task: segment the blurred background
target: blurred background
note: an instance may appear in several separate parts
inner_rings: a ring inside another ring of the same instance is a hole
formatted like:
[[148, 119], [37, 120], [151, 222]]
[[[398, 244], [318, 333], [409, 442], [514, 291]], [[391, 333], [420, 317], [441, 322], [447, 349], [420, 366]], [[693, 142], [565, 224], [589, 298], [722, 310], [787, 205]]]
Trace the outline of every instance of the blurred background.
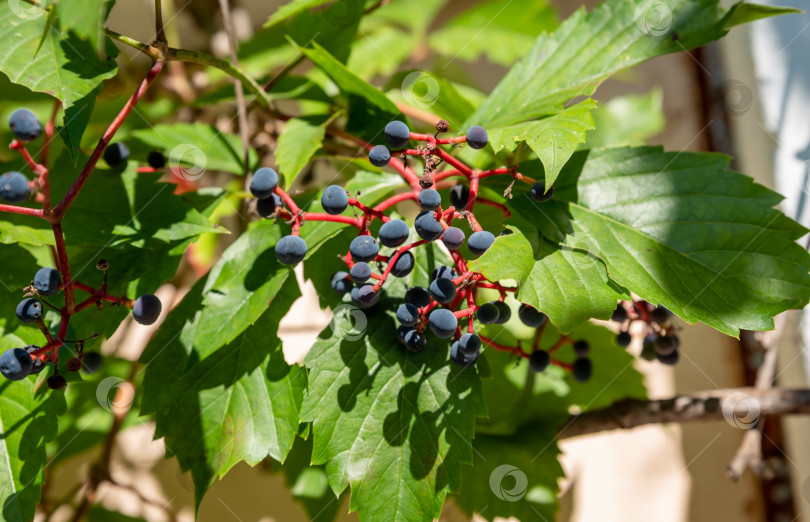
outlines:
[[[810, 104], [810, 15], [804, 14], [766, 19], [734, 30], [725, 40], [698, 50], [658, 58], [601, 85], [595, 97], [600, 103], [597, 126], [622, 133], [622, 123], [644, 109], [648, 124], [628, 140], [662, 145], [669, 150], [715, 150], [735, 156], [732, 166], [785, 195], [783, 211], [806, 226], [810, 224]], [[748, 471], [735, 483], [725, 473], [746, 431], [724, 421], [683, 425], [652, 426], [561, 440], [562, 460], [566, 473], [559, 521], [687, 521], [737, 522], [810, 520], [810, 418], [767, 419], [763, 438], [769, 474], [760, 479]], [[512, 8], [485, 18], [465, 15], [478, 1], [449, 0], [436, 14], [423, 35], [410, 35], [426, 40], [401, 64], [368, 73], [373, 82], [398, 70], [429, 72], [450, 67], [484, 92], [490, 91], [514, 61], [526, 51], [542, 28], [552, 29], [582, 4], [577, 1], [516, 1]], [[118, 435], [110, 470], [118, 482], [135, 488], [101, 487], [95, 500], [105, 508], [90, 510], [91, 520], [194, 520], [193, 486], [189, 475], [181, 473], [174, 459], [165, 459], [162, 441], [153, 441], [154, 426], [149, 422], [133, 422]], [[667, 398], [679, 393], [752, 385], [762, 354], [748, 336], [739, 341], [702, 326], [682, 329], [682, 360], [674, 369], [639, 359], [636, 366], [644, 375], [650, 398]], [[242, 463], [210, 488], [199, 510], [200, 521], [301, 521], [313, 519], [295, 500], [283, 476], [268, 463], [252, 468]], [[207, 50], [226, 58], [228, 49], [217, 0], [174, 0], [173, 6], [164, 0], [170, 46]], [[301, 280], [306, 292], [283, 319], [280, 332], [288, 361], [300, 361], [320, 330], [329, 323], [330, 313], [320, 309], [313, 287]], [[803, 332], [809, 328], [800, 313], [783, 316], [776, 380], [780, 386], [806, 386], [810, 361], [803, 351]], [[143, 41], [154, 37], [152, 0], [117, 0], [107, 27]], [[231, 0], [234, 31], [241, 41], [253, 35], [282, 2], [274, 0]], [[62, 458], [55, 464], [46, 497], [61, 499], [98, 455], [94, 449]], [[118, 333], [104, 344], [103, 353], [136, 360], [156, 327], [130, 328], [126, 321]], [[188, 274], [157, 292], [164, 303], [178, 301], [194, 277], [193, 267], [183, 265]], [[147, 61], [124, 48], [119, 60], [123, 69], [143, 70]], [[525, 46], [498, 45], [497, 30], [525, 34]], [[459, 521], [468, 519], [448, 501], [441, 520]], [[519, 22], [511, 14], [519, 3], [534, 15]], [[785, 0], [778, 3], [810, 11], [810, 0]], [[109, 81], [102, 98], [130, 89]], [[344, 501], [337, 520], [358, 520]], [[494, 39], [482, 43], [469, 35], [486, 30]], [[71, 513], [55, 511], [51, 520], [69, 520]], [[589, 136], [590, 145], [599, 145], [600, 135]], [[92, 140], [99, 134], [92, 126], [87, 132]], [[349, 64], [353, 71], [362, 70], [363, 63]], [[180, 95], [188, 85], [172, 85]], [[396, 34], [386, 45], [396, 47]], [[629, 349], [637, 354], [641, 348], [635, 344]], [[200, 80], [190, 73], [189, 84]]]

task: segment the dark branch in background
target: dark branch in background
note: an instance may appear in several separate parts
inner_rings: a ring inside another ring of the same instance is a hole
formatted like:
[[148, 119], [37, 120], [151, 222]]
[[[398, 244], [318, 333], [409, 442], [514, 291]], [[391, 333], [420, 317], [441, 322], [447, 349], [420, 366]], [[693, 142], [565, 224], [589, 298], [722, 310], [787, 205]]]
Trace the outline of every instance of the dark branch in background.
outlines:
[[[746, 432], [738, 450], [728, 467], [727, 474], [732, 480], [738, 480], [749, 466], [756, 475], [761, 476], [763, 471], [762, 446], [763, 426], [766, 419], [760, 419], [753, 428]], [[764, 351], [764, 358], [756, 376], [755, 389], [766, 390], [772, 387], [776, 369], [777, 354], [786, 322], [786, 314], [775, 317], [775, 329], [767, 332], [755, 332], [755, 337]]]
[[[571, 416], [568, 421], [559, 431], [559, 437], [564, 438], [617, 429], [629, 429], [649, 424], [697, 422], [722, 420], [733, 415], [737, 418], [744, 418], [750, 414], [752, 404], [758, 406], [760, 416], [777, 416], [795, 414], [810, 414], [810, 389], [783, 389], [775, 388], [761, 389], [743, 388], [722, 389], [685, 395], [680, 395], [673, 398], [660, 400], [645, 400], [629, 399], [620, 401], [606, 408]], [[723, 410], [724, 400], [726, 408], [725, 416]], [[752, 398], [747, 400], [738, 400], [747, 397]]]

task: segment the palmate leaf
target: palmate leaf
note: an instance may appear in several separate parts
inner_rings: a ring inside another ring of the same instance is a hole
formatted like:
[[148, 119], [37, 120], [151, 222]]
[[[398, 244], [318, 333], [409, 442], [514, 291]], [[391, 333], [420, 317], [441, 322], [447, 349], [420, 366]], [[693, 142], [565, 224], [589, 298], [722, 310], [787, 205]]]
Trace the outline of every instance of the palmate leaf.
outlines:
[[522, 218], [534, 221], [544, 236], [604, 261], [609, 279], [648, 301], [663, 304], [687, 322], [701, 321], [729, 335], [738, 335], [740, 329], [763, 330], [773, 329], [773, 316], [785, 310], [805, 306], [810, 298], [810, 255], [795, 242], [807, 231], [773, 207], [783, 198], [741, 174], [728, 170], [728, 157], [710, 153], [665, 153], [658, 146], [587, 151], [576, 154], [561, 173], [553, 200], [537, 204], [527, 193], [517, 194], [509, 204]]
[[[0, 501], [2, 505], [2, 520], [12, 522], [22, 522], [34, 519], [35, 508], [39, 501], [44, 477], [43, 470], [46, 464], [45, 443], [53, 439], [57, 432], [57, 416], [65, 412], [65, 399], [61, 391], [51, 392], [44, 384], [44, 371], [40, 379], [30, 377], [18, 382], [5, 381], [0, 386], [0, 467]], [[4, 339], [2, 350], [13, 347]]]
[[[219, 170], [239, 175], [244, 174], [243, 145], [241, 139], [233, 134], [223, 133], [211, 125], [196, 123], [158, 124], [149, 128], [134, 131], [133, 136], [140, 141], [165, 153], [170, 166], [178, 165], [196, 169], [193, 173], [201, 175], [204, 170]], [[258, 162], [258, 156], [253, 148], [249, 148], [249, 166], [254, 169]]]
[[[630, 297], [619, 286], [609, 280], [604, 265], [597, 258], [582, 251], [555, 245], [545, 240], [535, 249], [521, 230], [513, 228], [513, 234], [498, 237], [488, 251], [470, 264], [471, 269], [479, 271], [491, 280], [514, 279], [518, 284], [517, 299], [546, 313], [554, 324], [564, 333], [569, 333], [576, 327], [592, 318], [609, 319], [619, 299]], [[526, 234], [538, 236], [537, 229], [526, 229]]]
[[696, 47], [724, 36], [730, 27], [756, 19], [795, 11], [788, 9], [748, 5], [740, 1], [727, 10], [720, 8], [717, 0], [668, 0], [647, 4], [629, 0], [609, 0], [599, 5], [588, 14], [583, 8], [575, 12], [550, 35], [542, 34], [526, 56], [510, 70], [490, 95], [468, 119], [466, 127], [473, 124], [500, 127], [559, 112], [566, 101], [579, 95], [590, 95], [606, 77], [657, 56]]
[[71, 34], [62, 33], [56, 25], [46, 28], [47, 16], [43, 13], [19, 14], [20, 9], [12, 9], [11, 2], [3, 2], [0, 6], [0, 70], [13, 81], [34, 91], [47, 93], [62, 101], [65, 112], [64, 125], [60, 133], [74, 162], [78, 157], [78, 148], [89, 119], [102, 81], [115, 75], [117, 68], [113, 57], [104, 60], [100, 59], [93, 45]]
[[400, 112], [396, 105], [379, 90], [355, 74], [339, 61], [317, 42], [312, 42], [312, 48], [300, 49], [303, 53], [333, 81], [348, 99], [349, 121], [345, 129], [367, 140], [380, 139], [381, 129], [391, 120], [397, 118], [401, 119]]
[[432, 49], [452, 60], [460, 58], [469, 61], [474, 61], [484, 54], [491, 62], [506, 66], [512, 65], [515, 60], [523, 56], [528, 48], [532, 46], [538, 34], [552, 31], [558, 24], [555, 11], [547, 1], [515, 2], [508, 0], [489, 0], [474, 5], [431, 34], [429, 42]]
[[[764, 17], [782, 14], [791, 10], [759, 6], [755, 9], [741, 2], [726, 10], [719, 8], [717, 0], [669, 0], [639, 3], [633, 0], [610, 0], [598, 6], [589, 14], [582, 8], [564, 22], [552, 35], [542, 34], [527, 55], [511, 69], [490, 95], [467, 120], [464, 127], [474, 124], [488, 126], [496, 153], [502, 146], [514, 151], [514, 142], [523, 141], [538, 155], [545, 167], [547, 187], [553, 184], [560, 170], [578, 145], [585, 142], [587, 132], [595, 127], [590, 112], [595, 103], [590, 99], [563, 110], [564, 102], [581, 95], [590, 96], [602, 81], [612, 74], [657, 56], [696, 47], [724, 36], [731, 26]], [[525, 121], [551, 115], [536, 121]]]
[[309, 385], [301, 412], [301, 421], [313, 423], [313, 464], [325, 464], [332, 490], [338, 494], [351, 484], [351, 510], [359, 509], [361, 520], [414, 521], [429, 521], [439, 516], [445, 495], [460, 486], [461, 464], [472, 461], [471, 439], [474, 432], [474, 418], [486, 413], [476, 367], [461, 370], [449, 362], [446, 342], [432, 341], [437, 345], [417, 354], [407, 351], [395, 338], [396, 325], [390, 317], [368, 311], [367, 329], [358, 339], [354, 334], [341, 337], [342, 329], [326, 330], [307, 356], [305, 363], [309, 369]]
[[503, 148], [514, 151], [518, 142], [525, 141], [543, 163], [545, 170], [546, 190], [554, 183], [560, 171], [578, 146], [586, 141], [586, 131], [594, 129], [594, 121], [591, 112], [597, 105], [593, 99], [587, 99], [552, 116], [538, 120], [492, 129], [489, 133], [491, 143], [496, 152]]
[[310, 116], [312, 117], [293, 118], [286, 122], [283, 133], [279, 137], [276, 153], [276, 158], [280, 172], [284, 179], [286, 187], [291, 187], [300, 171], [307, 165], [315, 153], [321, 148], [327, 127], [332, 118], [325, 116]]
[[[195, 483], [195, 499], [198, 507], [205, 492], [215, 478], [223, 476], [240, 460], [254, 466], [268, 456], [283, 462], [297, 435], [299, 411], [307, 376], [302, 368], [285, 362], [281, 348], [281, 342], [275, 335], [281, 315], [268, 310], [255, 324], [203, 362], [191, 364], [180, 377], [164, 383], [160, 392], [168, 406], [157, 412], [157, 432], [165, 438], [168, 451], [174, 453], [184, 470], [190, 469]], [[285, 307], [290, 305], [294, 296], [285, 296]]]

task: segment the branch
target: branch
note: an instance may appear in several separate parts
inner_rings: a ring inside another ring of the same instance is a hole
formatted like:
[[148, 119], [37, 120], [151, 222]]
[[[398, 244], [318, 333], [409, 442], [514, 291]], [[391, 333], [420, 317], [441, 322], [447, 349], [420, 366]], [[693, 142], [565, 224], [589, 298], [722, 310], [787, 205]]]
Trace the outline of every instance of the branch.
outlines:
[[[568, 421], [559, 431], [559, 437], [564, 438], [616, 429], [629, 429], [649, 424], [696, 422], [729, 419], [733, 425], [736, 419], [745, 419], [753, 414], [758, 417], [775, 415], [810, 414], [810, 389], [781, 389], [731, 388], [678, 396], [668, 399], [647, 401], [649, 400], [628, 399], [620, 401], [606, 408], [571, 416]], [[740, 421], [737, 425], [741, 427], [753, 427], [757, 420], [753, 422]]]

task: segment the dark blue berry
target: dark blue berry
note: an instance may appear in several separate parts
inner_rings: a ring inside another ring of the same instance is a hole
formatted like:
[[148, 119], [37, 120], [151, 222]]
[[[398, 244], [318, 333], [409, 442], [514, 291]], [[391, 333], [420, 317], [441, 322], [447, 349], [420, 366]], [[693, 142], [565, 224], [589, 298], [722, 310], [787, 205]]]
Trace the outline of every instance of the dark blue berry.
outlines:
[[338, 271], [332, 276], [331, 281], [331, 285], [332, 287], [338, 295], [343, 295], [350, 291], [352, 287], [352, 282], [348, 279], [349, 275], [346, 271]]
[[592, 361], [588, 358], [579, 358], [573, 363], [572, 372], [575, 379], [580, 382], [585, 382], [589, 380], [592, 374]]
[[409, 140], [409, 127], [403, 122], [394, 120], [388, 123], [384, 130], [385, 139], [391, 149], [401, 149], [405, 147]]
[[466, 355], [475, 355], [479, 353], [481, 346], [481, 340], [476, 334], [472, 333], [466, 333], [459, 338], [458, 342], [458, 346], [461, 351]]
[[472, 365], [478, 360], [479, 352], [469, 355], [465, 354], [460, 348], [460, 341], [454, 341], [451, 346], [450, 354], [450, 358], [453, 363], [462, 368], [468, 367]]
[[[29, 374], [34, 375], [38, 374], [45, 369], [45, 363], [41, 359], [31, 356], [32, 360], [32, 368]], [[41, 347], [34, 345], [30, 345], [25, 347], [26, 352], [30, 355], [35, 352], [41, 349]]]
[[452, 311], [442, 308], [432, 310], [428, 318], [428, 322], [431, 329], [436, 336], [444, 339], [448, 339], [453, 336], [458, 326], [458, 321]]
[[616, 336], [616, 341], [619, 346], [625, 347], [629, 346], [632, 340], [630, 333], [626, 331], [622, 331]]
[[626, 309], [622, 305], [622, 303], [619, 303], [613, 313], [611, 317], [611, 321], [617, 322], [621, 323], [628, 319], [628, 313]]
[[329, 185], [324, 191], [321, 197], [321, 203], [325, 212], [331, 215], [336, 215], [340, 214], [348, 207], [349, 199], [345, 189], [337, 185]]
[[543, 181], [538, 181], [533, 184], [531, 190], [531, 194], [534, 199], [539, 202], [544, 202], [549, 200], [553, 197], [554, 193], [554, 186], [550, 187], [546, 193], [545, 189], [545, 185]]
[[471, 148], [476, 149], [482, 149], [487, 146], [488, 140], [488, 136], [486, 130], [482, 127], [478, 125], [475, 125], [468, 130], [466, 135], [467, 143]]
[[398, 321], [404, 326], [412, 327], [418, 323], [419, 319], [419, 312], [417, 307], [410, 303], [403, 303], [397, 310], [396, 316]]
[[261, 167], [254, 173], [249, 185], [249, 189], [252, 195], [259, 199], [264, 199], [270, 197], [270, 196], [278, 186], [279, 178], [275, 170], [268, 167]]
[[590, 344], [585, 340], [576, 340], [573, 345], [573, 349], [575, 353], [578, 358], [584, 358], [588, 356], [590, 351]]
[[414, 305], [418, 308], [422, 308], [426, 306], [430, 303], [430, 295], [427, 289], [417, 286], [410, 288], [406, 293], [404, 299], [405, 303], [410, 303]]
[[0, 373], [9, 380], [14, 381], [18, 381], [23, 379], [30, 374], [33, 367], [33, 361], [29, 353], [24, 348], [13, 348], [4, 352], [0, 357]]
[[8, 203], [15, 203], [23, 201], [28, 198], [29, 192], [29, 187], [27, 178], [21, 172], [11, 171], [0, 176], [0, 197]]
[[520, 305], [518, 312], [519, 319], [526, 325], [535, 328], [542, 326], [547, 319], [547, 316], [530, 305], [524, 303]]
[[461, 184], [457, 184], [450, 189], [450, 197], [451, 205], [458, 209], [463, 209], [466, 205], [468, 201], [470, 192], [469, 188], [465, 185]]
[[42, 127], [40, 122], [32, 111], [24, 108], [20, 108], [12, 112], [9, 118], [9, 125], [16, 138], [21, 141], [31, 141], [39, 137], [42, 131]]
[[103, 158], [108, 165], [113, 168], [125, 164], [129, 157], [130, 152], [127, 146], [119, 141], [108, 145], [103, 154]]
[[379, 235], [380, 243], [384, 246], [394, 248], [403, 244], [408, 238], [410, 231], [409, 226], [403, 221], [399, 219], [392, 219], [382, 225], [379, 231]]
[[487, 231], [477, 231], [471, 235], [467, 242], [468, 247], [473, 254], [478, 255], [483, 255], [493, 243], [495, 239], [494, 235]]
[[451, 302], [456, 297], [456, 288], [451, 279], [439, 278], [430, 283], [429, 289], [431, 296], [440, 303], [447, 304]]
[[496, 324], [504, 324], [510, 320], [511, 316], [511, 310], [509, 306], [505, 303], [501, 301], [493, 301], [494, 306], [498, 307], [499, 315]]
[[670, 353], [665, 355], [657, 354], [657, 358], [660, 363], [670, 366], [675, 366], [679, 361], [679, 350], [675, 350]]
[[149, 153], [147, 157], [147, 163], [153, 168], [158, 169], [163, 168], [166, 164], [166, 158], [164, 154], [160, 151], [154, 150]]
[[352, 266], [350, 270], [350, 274], [352, 279], [355, 283], [360, 284], [364, 283], [370, 278], [372, 271], [370, 265], [364, 262], [357, 262]]
[[375, 239], [368, 235], [361, 235], [354, 238], [350, 244], [350, 252], [353, 261], [358, 262], [360, 261], [367, 262], [374, 260], [379, 252], [379, 247]]
[[407, 348], [411, 351], [418, 352], [425, 348], [426, 342], [426, 338], [424, 334], [419, 332], [415, 329], [410, 329], [405, 335], [404, 341]]
[[305, 241], [298, 236], [292, 235], [288, 235], [279, 240], [275, 247], [275, 252], [277, 257], [280, 262], [286, 265], [294, 265], [303, 260], [307, 252], [307, 246]]
[[19, 320], [25, 323], [32, 323], [41, 319], [43, 310], [42, 305], [37, 299], [31, 298], [27, 298], [19, 302], [16, 308], [16, 314]]
[[427, 241], [433, 241], [442, 236], [444, 230], [440, 222], [436, 220], [434, 212], [428, 211], [422, 211], [417, 217], [414, 223], [414, 227], [419, 237]]
[[374, 289], [374, 285], [367, 284], [360, 287], [357, 294], [357, 299], [360, 304], [366, 307], [369, 307], [375, 304], [378, 300], [380, 296], [379, 292]]
[[433, 270], [431, 277], [431, 281], [439, 278], [450, 279], [454, 279], [459, 276], [452, 267], [446, 266], [440, 266]]
[[550, 355], [547, 351], [538, 349], [533, 352], [532, 353], [529, 358], [529, 362], [530, 368], [533, 372], [537, 373], [542, 372], [550, 365], [551, 359]]
[[389, 149], [383, 145], [377, 145], [372, 148], [369, 152], [369, 159], [372, 164], [377, 167], [383, 167], [389, 164], [391, 159], [391, 155]]
[[149, 294], [144, 294], [136, 299], [132, 311], [135, 321], [144, 325], [151, 325], [157, 320], [160, 315], [162, 308], [161, 301], [155, 295]]
[[497, 324], [498, 322], [500, 312], [498, 307], [493, 303], [486, 303], [481, 305], [476, 312], [478, 320], [483, 324]]
[[456, 227], [448, 227], [444, 232], [442, 236], [442, 240], [446, 247], [450, 250], [457, 250], [464, 244], [465, 236], [462, 230]]
[[257, 200], [256, 208], [258, 213], [264, 218], [268, 218], [274, 215], [278, 209], [284, 208], [284, 202], [282, 198], [274, 193], [266, 198]]
[[398, 278], [405, 277], [411, 273], [415, 265], [415, 259], [413, 255], [410, 251], [404, 251], [397, 259], [390, 272], [393, 276]]
[[418, 202], [421, 209], [425, 211], [436, 211], [441, 205], [441, 197], [438, 191], [430, 188], [421, 191], [419, 195]]
[[34, 276], [33, 285], [40, 295], [45, 296], [52, 296], [58, 293], [61, 280], [60, 274], [56, 269], [49, 267], [45, 267], [38, 270]]

